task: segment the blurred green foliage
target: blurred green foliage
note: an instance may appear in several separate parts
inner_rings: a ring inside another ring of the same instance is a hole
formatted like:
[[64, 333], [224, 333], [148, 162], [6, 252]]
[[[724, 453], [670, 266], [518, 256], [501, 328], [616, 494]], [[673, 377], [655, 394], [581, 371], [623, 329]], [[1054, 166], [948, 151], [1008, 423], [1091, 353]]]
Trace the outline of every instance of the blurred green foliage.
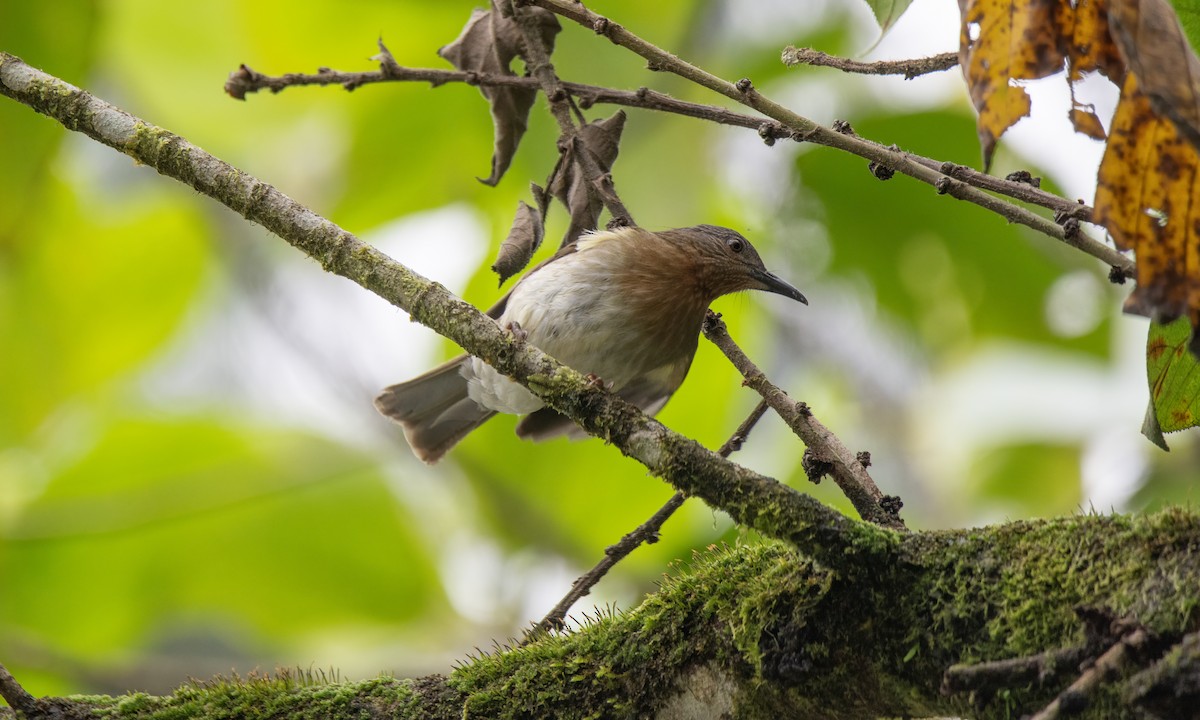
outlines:
[[[354, 674], [442, 671], [467, 649], [513, 633], [548, 609], [574, 573], [665, 502], [671, 490], [601, 442], [518, 443], [509, 417], [492, 420], [433, 471], [414, 463], [397, 432], [372, 413], [369, 392], [400, 377], [358, 378], [352, 357], [320, 366], [331, 418], [322, 430], [297, 421], [283, 408], [259, 408], [235, 392], [274, 382], [210, 332], [237, 320], [230, 308], [256, 306], [284, 271], [301, 273], [311, 288], [342, 283], [213, 203], [11, 102], [0, 102], [0, 644], [0, 659], [36, 693], [165, 689], [189, 676], [286, 664], [338, 664]], [[264, 73], [368, 68], [379, 37], [403, 65], [444, 67], [434, 51], [456, 36], [473, 2], [207, 2], [184, 7], [147, 0], [0, 4], [0, 48], [187, 138], [361, 235], [414, 212], [452, 206], [471, 208], [497, 247], [530, 180], [542, 183], [555, 162], [555, 127], [539, 101], [515, 163], [497, 189], [480, 185], [492, 152], [487, 106], [474, 87], [390, 84], [357, 89], [293, 89], [234, 102], [221, 92], [225, 75], [243, 62]], [[652, 228], [715, 222], [745, 229], [765, 255], [809, 272], [815, 313], [846, 282], [873, 303], [872, 331], [901, 338], [929, 386], [999, 343], [1068, 357], [1084, 372], [1116, 366], [1116, 301], [1108, 293], [1100, 320], [1072, 337], [1053, 331], [1044, 318], [1048, 294], [1065, 272], [1104, 276], [1088, 259], [903, 178], [879, 184], [860, 161], [828, 150], [779, 145], [795, 183], [770, 202], [729, 186], [730, 138], [743, 133], [694, 121], [633, 111], [613, 175], [638, 222]], [[914, 386], [905, 406], [882, 410], [849, 369], [820, 350], [779, 342], [778, 304], [739, 295], [717, 303], [742, 346], [849, 441], [876, 451], [876, 479], [906, 500], [913, 525], [958, 524], [1001, 512], [1035, 515], [1069, 512], [1081, 499], [1082, 434], [1040, 442], [999, 434], [964, 450], [959, 466], [921, 454], [920, 426], [936, 413]], [[727, 77], [752, 76], [763, 89], [806, 77], [840, 87], [832, 71], [783, 70], [775, 37], [731, 29], [729, 6], [709, 2], [613, 0], [599, 9], [651, 40]], [[850, 118], [859, 134], [945, 160], [976, 164], [974, 121], [961, 98], [921, 111], [896, 111], [884, 100], [863, 95]], [[756, 403], [720, 354], [703, 342], [690, 378], [660, 417], [668, 424], [715, 449]], [[752, 541], [694, 501], [666, 525], [661, 543], [637, 551], [597, 593], [630, 606], [674, 560], [714, 541]], [[645, 72], [644, 62], [579, 28], [565, 28], [554, 60], [563, 78], [624, 88], [646, 85], [705, 103], [716, 98], [675, 78]], [[197, 346], [247, 373], [197, 405], [164, 390], [163, 369]], [[737, 458], [846, 507], [830, 484], [814, 488], [801, 479], [799, 445], [769, 416]], [[861, 50], [866, 8], [834, 9], [791, 26], [788, 41], [846, 55]], [[1186, 498], [1187, 442], [1151, 474], [1175, 498]], [[813, 268], [789, 228], [820, 225], [829, 239], [828, 264]], [[289, 327], [274, 328], [292, 354], [339, 350], [315, 319], [310, 337], [297, 341]], [[474, 271], [463, 296], [483, 307], [499, 296], [489, 260]], [[896, 360], [848, 335], [840, 343], [865, 366], [883, 369]], [[941, 464], [945, 473], [972, 472], [952, 488], [922, 485], [922, 471]], [[565, 229], [565, 211], [552, 209], [543, 258]], [[340, 325], [357, 320], [334, 307]], [[286, 308], [300, 298], [270, 296]]]

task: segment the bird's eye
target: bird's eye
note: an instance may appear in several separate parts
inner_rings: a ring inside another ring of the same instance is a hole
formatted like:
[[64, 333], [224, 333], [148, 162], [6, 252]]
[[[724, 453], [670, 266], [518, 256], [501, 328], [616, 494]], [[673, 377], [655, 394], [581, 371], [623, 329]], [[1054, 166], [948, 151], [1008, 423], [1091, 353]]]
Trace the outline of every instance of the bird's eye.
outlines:
[[727, 244], [730, 250], [735, 253], [740, 253], [744, 250], [745, 245], [744, 241], [738, 238], [730, 239]]

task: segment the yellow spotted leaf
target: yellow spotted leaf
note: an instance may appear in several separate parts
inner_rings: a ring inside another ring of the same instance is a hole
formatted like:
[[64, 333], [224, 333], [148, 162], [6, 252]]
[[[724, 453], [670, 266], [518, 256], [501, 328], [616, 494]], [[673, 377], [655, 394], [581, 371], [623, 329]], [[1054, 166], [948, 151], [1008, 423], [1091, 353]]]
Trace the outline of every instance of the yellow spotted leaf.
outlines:
[[1194, 146], [1184, 140], [1173, 123], [1155, 113], [1148, 98], [1139, 90], [1139, 76], [1129, 71], [1114, 118], [1108, 143], [1099, 171], [1095, 205], [1095, 220], [1106, 228], [1120, 249], [1134, 249], [1137, 259], [1137, 287], [1126, 303], [1126, 310], [1168, 322], [1186, 313], [1195, 328], [1200, 318], [1200, 159]]
[[1126, 66], [1109, 29], [1108, 5], [1111, 0], [1079, 0], [1073, 8], [1069, 2], [1062, 2], [1059, 7], [1059, 21], [1066, 47], [1069, 69], [1068, 80], [1073, 83], [1081, 79], [1084, 73], [1097, 71], [1120, 85]]
[[1018, 82], [1046, 77], [1062, 70], [1065, 60], [1061, 43], [1062, 31], [1058, 16], [1059, 0], [960, 0], [961, 24], [959, 59], [978, 118], [977, 128], [983, 152], [985, 166], [989, 165], [997, 140], [1002, 133], [1030, 112], [1030, 98]]

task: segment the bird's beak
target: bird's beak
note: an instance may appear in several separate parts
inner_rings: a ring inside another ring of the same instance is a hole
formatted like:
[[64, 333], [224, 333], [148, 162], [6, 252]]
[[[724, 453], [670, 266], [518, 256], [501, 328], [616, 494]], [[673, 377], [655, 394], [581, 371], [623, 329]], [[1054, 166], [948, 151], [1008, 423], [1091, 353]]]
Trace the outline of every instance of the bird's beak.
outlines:
[[802, 293], [794, 287], [769, 271], [757, 269], [753, 271], [754, 278], [759, 281], [762, 285], [760, 289], [785, 296], [807, 305], [808, 301]]

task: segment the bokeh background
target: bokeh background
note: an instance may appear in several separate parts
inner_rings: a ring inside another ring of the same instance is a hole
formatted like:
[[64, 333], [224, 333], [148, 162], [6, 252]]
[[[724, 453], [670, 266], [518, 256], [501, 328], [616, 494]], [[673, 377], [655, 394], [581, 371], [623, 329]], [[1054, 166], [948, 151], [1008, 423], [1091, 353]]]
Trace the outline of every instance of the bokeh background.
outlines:
[[[0, 102], [0, 659], [35, 693], [166, 691], [189, 678], [286, 666], [335, 670], [344, 678], [446, 671], [473, 650], [516, 635], [553, 605], [575, 576], [671, 495], [669, 488], [601, 442], [518, 443], [511, 418], [493, 420], [435, 468], [422, 466], [369, 402], [378, 390], [456, 353], [453, 345], [208, 199], [5, 99]], [[777, 272], [807, 292], [810, 308], [768, 295], [726, 297], [716, 305], [745, 349], [792, 395], [805, 400], [853, 449], [870, 449], [880, 487], [903, 498], [910, 527], [949, 527], [1080, 512], [1138, 511], [1191, 500], [1200, 451], [1193, 434], [1174, 435], [1165, 454], [1138, 434], [1147, 399], [1144, 359], [1146, 321], [1119, 314], [1124, 293], [1093, 260], [905, 178], [876, 182], [861, 159], [788, 142], [768, 147], [752, 132], [631, 110], [614, 178], [638, 222], [653, 229], [711, 222], [744, 230]], [[543, 182], [555, 162], [555, 128], [540, 101], [514, 165], [497, 189], [476, 182], [489, 168], [491, 129], [485, 102], [473, 87], [410, 84], [296, 89], [234, 101], [222, 93], [225, 76], [243, 62], [262, 72], [368, 69], [380, 37], [402, 65], [447, 67], [434, 52], [457, 35], [474, 3], [451, 1], [161, 3], [154, 0], [63, 0], [53, 3], [0, 2], [0, 47], [180, 135], [266, 181], [482, 307], [501, 293], [487, 266], [531, 180]], [[821, 123], [847, 119], [861, 135], [936, 158], [980, 166], [973, 119], [957, 70], [917, 79], [845, 77], [830, 69], [784, 69], [777, 58], [786, 43], [861, 56], [879, 36], [865, 4], [814, 0], [596, 1], [595, 9], [726, 78], [751, 77], [762, 90]], [[1029, 169], [1067, 196], [1090, 199], [1102, 145], [1070, 133], [1062, 77], [1031, 84], [1035, 115], [1005, 137], [993, 172]], [[695, 500], [666, 525], [661, 543], [636, 551], [573, 614], [631, 606], [694, 551], [719, 542], [756, 542]], [[718, 352], [703, 341], [691, 376], [660, 419], [716, 448], [756, 403]], [[563, 78], [632, 89], [644, 84], [697, 102], [723, 102], [570, 25], [560, 36], [555, 62]], [[867, 58], [902, 58], [955, 49], [958, 36], [953, 0], [919, 0]], [[799, 467], [803, 447], [769, 414], [736, 459], [846, 509], [832, 484], [809, 485]], [[1089, 81], [1084, 96], [1110, 114], [1116, 91]], [[565, 212], [552, 210], [545, 254], [565, 229]]]

